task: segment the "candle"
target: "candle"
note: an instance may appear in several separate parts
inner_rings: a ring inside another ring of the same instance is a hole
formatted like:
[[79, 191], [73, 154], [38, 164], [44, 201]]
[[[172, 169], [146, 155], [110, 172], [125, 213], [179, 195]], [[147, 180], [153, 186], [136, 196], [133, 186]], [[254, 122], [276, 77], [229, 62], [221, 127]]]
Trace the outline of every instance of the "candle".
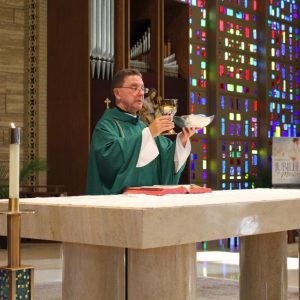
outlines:
[[14, 123], [11, 124], [10, 135], [10, 139], [9, 160], [9, 198], [19, 198], [19, 172], [20, 150], [20, 128], [16, 128], [14, 124]]

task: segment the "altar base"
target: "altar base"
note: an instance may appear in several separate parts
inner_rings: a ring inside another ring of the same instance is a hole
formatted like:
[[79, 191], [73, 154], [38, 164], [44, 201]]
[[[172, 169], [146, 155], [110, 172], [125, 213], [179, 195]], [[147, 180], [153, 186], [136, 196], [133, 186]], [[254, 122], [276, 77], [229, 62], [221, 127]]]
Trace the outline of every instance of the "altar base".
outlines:
[[266, 299], [279, 300], [287, 299], [287, 231], [283, 232], [264, 234], [242, 237], [240, 239], [241, 243], [240, 250], [240, 300]]
[[91, 300], [100, 299], [125, 300], [125, 272], [124, 249], [120, 248], [68, 243], [63, 243], [62, 247], [63, 249], [63, 299], [69, 300], [74, 299], [80, 299]]

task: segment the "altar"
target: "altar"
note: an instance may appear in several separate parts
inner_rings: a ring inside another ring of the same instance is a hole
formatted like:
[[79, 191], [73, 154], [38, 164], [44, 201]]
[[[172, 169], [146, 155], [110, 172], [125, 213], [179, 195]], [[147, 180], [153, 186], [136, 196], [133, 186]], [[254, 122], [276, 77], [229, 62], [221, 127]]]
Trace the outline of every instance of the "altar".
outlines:
[[[253, 189], [251, 190], [216, 191], [212, 193], [156, 196], [136, 195], [89, 196], [20, 199], [20, 210], [36, 210], [36, 215], [22, 215], [21, 237], [57, 241], [61, 241], [63, 246], [63, 300], [79, 299], [154, 300], [183, 300], [196, 299], [196, 242], [214, 240], [230, 237], [241, 237], [240, 258], [240, 300], [265, 299], [287, 299], [286, 240], [288, 230], [300, 228], [300, 189]], [[6, 235], [6, 218], [0, 218], [0, 235]], [[7, 200], [0, 200], [0, 210], [7, 209]]]

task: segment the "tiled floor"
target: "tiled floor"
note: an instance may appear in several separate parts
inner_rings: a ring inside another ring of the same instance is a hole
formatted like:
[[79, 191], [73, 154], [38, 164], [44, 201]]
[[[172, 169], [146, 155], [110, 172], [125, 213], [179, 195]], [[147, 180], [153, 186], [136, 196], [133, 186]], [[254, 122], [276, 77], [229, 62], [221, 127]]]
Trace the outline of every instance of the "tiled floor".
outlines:
[[[221, 278], [226, 279], [239, 280], [239, 253], [232, 252], [210, 251], [203, 252], [197, 252], [197, 276], [208, 277]], [[298, 264], [299, 266], [298, 258], [294, 257], [288, 257], [287, 265], [288, 269], [288, 286], [296, 288], [298, 287]]]
[[[35, 284], [38, 291], [36, 294], [36, 299], [45, 300], [59, 300], [61, 291], [62, 269], [62, 258], [61, 247], [59, 243], [31, 244], [23, 243], [21, 252], [22, 260], [22, 264], [35, 266]], [[230, 280], [236, 282], [234, 286], [238, 286], [239, 272], [239, 254], [233, 249], [226, 249], [211, 249], [197, 252], [197, 277], [202, 279], [206, 277], [207, 279], [214, 278]], [[290, 289], [291, 287], [298, 296], [298, 244], [293, 244], [288, 246], [288, 252], [290, 256], [288, 259], [288, 284]], [[0, 265], [7, 265], [7, 252], [4, 250], [0, 250]], [[50, 290], [54, 287], [57, 297], [39, 296], [42, 290], [44, 294], [46, 293], [48, 286]], [[208, 297], [204, 299], [226, 299], [224, 298], [213, 298]], [[197, 299], [203, 299], [205, 298], [197, 297]]]

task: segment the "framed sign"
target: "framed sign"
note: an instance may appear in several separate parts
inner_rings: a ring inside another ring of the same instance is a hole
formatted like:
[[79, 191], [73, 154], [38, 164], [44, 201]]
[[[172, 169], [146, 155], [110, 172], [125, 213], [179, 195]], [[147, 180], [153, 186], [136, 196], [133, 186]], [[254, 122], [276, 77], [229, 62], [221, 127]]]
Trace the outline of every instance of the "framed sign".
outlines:
[[300, 138], [284, 138], [273, 138], [272, 149], [272, 185], [300, 185]]

